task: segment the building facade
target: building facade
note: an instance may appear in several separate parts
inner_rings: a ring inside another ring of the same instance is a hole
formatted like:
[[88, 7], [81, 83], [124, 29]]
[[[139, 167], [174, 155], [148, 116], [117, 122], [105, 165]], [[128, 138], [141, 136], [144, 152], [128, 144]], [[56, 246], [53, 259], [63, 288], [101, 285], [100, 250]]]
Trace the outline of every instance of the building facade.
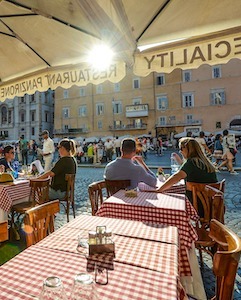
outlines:
[[0, 104], [0, 116], [1, 114], [0, 123], [0, 140], [4, 141], [17, 141], [22, 134], [27, 140], [39, 140], [39, 135], [44, 129], [49, 130], [51, 137], [53, 133], [54, 121], [54, 92], [50, 90], [46, 92], [37, 92], [32, 95], [27, 95], [27, 94], [22, 97], [16, 97], [13, 99], [7, 99]]
[[92, 136], [101, 137], [112, 135], [121, 136], [129, 134], [134, 136], [147, 135], [155, 136], [162, 135], [169, 138], [172, 132], [177, 133], [184, 131], [190, 131], [197, 132], [201, 130], [212, 132], [220, 131], [227, 128], [241, 130], [241, 61], [234, 59], [227, 64], [214, 66], [204, 65], [194, 70], [186, 70], [176, 69], [171, 74], [153, 73], [146, 77], [135, 77], [131, 69], [127, 70], [127, 75], [123, 80], [116, 84], [108, 82], [95, 86], [90, 84], [85, 87], [74, 86], [67, 90], [58, 87], [55, 92], [55, 103], [54, 136], [59, 137], [88, 137]]

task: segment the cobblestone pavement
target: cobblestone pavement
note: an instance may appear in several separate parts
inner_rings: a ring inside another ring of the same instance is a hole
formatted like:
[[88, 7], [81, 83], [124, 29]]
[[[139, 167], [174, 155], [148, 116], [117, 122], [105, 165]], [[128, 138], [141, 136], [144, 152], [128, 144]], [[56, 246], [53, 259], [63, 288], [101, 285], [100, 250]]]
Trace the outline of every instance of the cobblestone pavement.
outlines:
[[[235, 168], [240, 174], [236, 176], [231, 175], [226, 171], [217, 174], [220, 180], [224, 178], [226, 179], [225, 201], [226, 205], [225, 222], [228, 227], [229, 227], [241, 237], [241, 164], [241, 154], [238, 152]], [[101, 180], [103, 177], [104, 166], [97, 166], [81, 164], [79, 166], [76, 178], [75, 193], [75, 198], [77, 213], [77, 215], [84, 214], [91, 214], [91, 208], [88, 197], [88, 185], [94, 181]], [[204, 255], [204, 260], [205, 264], [203, 272], [202, 272], [205, 289], [207, 293], [207, 297], [210, 298], [214, 295], [214, 277], [211, 270], [212, 262], [208, 255]], [[155, 171], [158, 166], [161, 166], [168, 170], [164, 171], [168, 173], [170, 166], [170, 151], [165, 151], [163, 156], [159, 157], [154, 154], [149, 154], [146, 163]], [[236, 285], [234, 295], [234, 300], [241, 300], [241, 262], [238, 271]], [[57, 228], [62, 226], [66, 221], [66, 217], [62, 208], [60, 213], [56, 219], [56, 224]]]

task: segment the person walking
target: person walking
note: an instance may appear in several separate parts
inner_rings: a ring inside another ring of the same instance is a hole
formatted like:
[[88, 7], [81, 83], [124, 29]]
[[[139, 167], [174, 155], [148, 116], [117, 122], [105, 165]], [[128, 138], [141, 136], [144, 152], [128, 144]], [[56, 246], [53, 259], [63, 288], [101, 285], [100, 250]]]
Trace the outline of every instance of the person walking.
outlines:
[[29, 145], [28, 141], [24, 138], [24, 135], [22, 135], [21, 137], [20, 135], [19, 146], [22, 158], [22, 164], [24, 165], [28, 165], [28, 149]]
[[55, 151], [54, 143], [52, 139], [49, 136], [49, 132], [46, 130], [44, 130], [41, 134], [44, 140], [43, 145], [43, 149], [42, 154], [44, 162], [44, 171], [46, 172], [50, 170], [51, 170], [52, 167], [53, 155]]

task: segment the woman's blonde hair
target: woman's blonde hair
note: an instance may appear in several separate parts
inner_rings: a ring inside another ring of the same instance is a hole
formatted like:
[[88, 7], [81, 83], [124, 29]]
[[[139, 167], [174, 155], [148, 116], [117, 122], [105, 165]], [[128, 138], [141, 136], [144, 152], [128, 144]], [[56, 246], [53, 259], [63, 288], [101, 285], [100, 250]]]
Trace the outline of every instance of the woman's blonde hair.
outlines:
[[206, 169], [208, 173], [210, 173], [215, 172], [215, 168], [212, 164], [211, 162], [206, 156], [201, 148], [199, 144], [194, 138], [188, 137], [184, 137], [179, 140], [179, 148], [186, 148], [187, 150], [187, 158], [192, 160], [195, 165], [199, 168], [203, 170], [205, 170]]
[[73, 156], [75, 156], [76, 152], [76, 148], [74, 140], [70, 139], [62, 139], [59, 144], [59, 145], [63, 147]]

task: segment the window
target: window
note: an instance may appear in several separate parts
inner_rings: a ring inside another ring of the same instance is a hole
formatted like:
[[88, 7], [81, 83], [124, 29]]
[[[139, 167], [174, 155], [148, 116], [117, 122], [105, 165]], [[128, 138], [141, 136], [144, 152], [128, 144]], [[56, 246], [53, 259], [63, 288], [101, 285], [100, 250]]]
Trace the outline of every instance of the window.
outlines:
[[221, 66], [213, 66], [212, 69], [212, 77], [215, 78], [221, 78]]
[[226, 102], [225, 95], [225, 91], [223, 90], [215, 90], [211, 91], [211, 105], [224, 105]]
[[193, 122], [193, 115], [189, 114], [187, 115], [186, 116], [186, 120], [187, 124], [192, 124]]
[[166, 125], [166, 118], [167, 117], [163, 116], [159, 118], [159, 124], [162, 125]]
[[113, 112], [114, 114], [118, 114], [122, 113], [122, 103], [121, 101], [117, 101], [113, 100], [112, 103], [113, 108]]
[[2, 124], [7, 123], [7, 109], [4, 105], [1, 110], [1, 120]]
[[104, 104], [100, 103], [99, 103], [97, 104], [96, 105], [96, 115], [103, 115], [104, 113]]
[[69, 108], [63, 108], [62, 111], [63, 118], [69, 118]]
[[97, 123], [97, 125], [98, 129], [102, 129], [103, 128], [102, 121], [99, 120]]
[[183, 82], [190, 82], [191, 80], [191, 71], [183, 71]]
[[165, 83], [165, 75], [163, 74], [158, 74], [156, 78], [157, 85], [164, 85]]
[[46, 110], [45, 113], [45, 122], [49, 122], [49, 114]]
[[34, 122], [35, 120], [36, 111], [31, 111], [31, 121]]
[[31, 130], [31, 135], [34, 136], [35, 134], [35, 127], [32, 127]]
[[103, 92], [103, 88], [102, 84], [100, 84], [96, 86], [96, 94], [102, 94]]
[[25, 98], [23, 97], [19, 97], [19, 102], [21, 103], [25, 103]]
[[142, 126], [142, 119], [135, 119], [134, 122], [134, 127], [137, 128], [141, 128]]
[[79, 116], [83, 117], [87, 116], [87, 106], [85, 105], [83, 105], [79, 107]]
[[86, 96], [86, 92], [84, 87], [80, 87], [79, 94], [82, 98], [83, 97]]
[[114, 86], [114, 92], [120, 92], [120, 83], [115, 83]]
[[10, 109], [8, 112], [8, 123], [12, 123], [12, 112]]
[[140, 87], [140, 79], [139, 78], [135, 78], [134, 80], [133, 78], [133, 88], [135, 89], [139, 89]]
[[69, 125], [64, 125], [63, 128], [65, 131], [68, 131], [69, 127]]
[[132, 101], [133, 105], [137, 105], [141, 104], [142, 100], [141, 97], [137, 97], [139, 98], [133, 98]]
[[168, 100], [166, 95], [158, 95], [157, 98], [157, 110], [161, 110], [163, 111], [167, 109], [168, 107]]
[[65, 99], [69, 97], [69, 91], [68, 90], [64, 90], [63, 93], [64, 100]]
[[35, 102], [35, 95], [33, 94], [34, 95], [29, 95], [29, 98], [30, 102]]
[[20, 112], [20, 120], [21, 122], [25, 122], [25, 112], [21, 111], [23, 112]]
[[182, 97], [183, 103], [183, 108], [192, 107], [194, 107], [194, 97], [193, 93], [183, 93]]

